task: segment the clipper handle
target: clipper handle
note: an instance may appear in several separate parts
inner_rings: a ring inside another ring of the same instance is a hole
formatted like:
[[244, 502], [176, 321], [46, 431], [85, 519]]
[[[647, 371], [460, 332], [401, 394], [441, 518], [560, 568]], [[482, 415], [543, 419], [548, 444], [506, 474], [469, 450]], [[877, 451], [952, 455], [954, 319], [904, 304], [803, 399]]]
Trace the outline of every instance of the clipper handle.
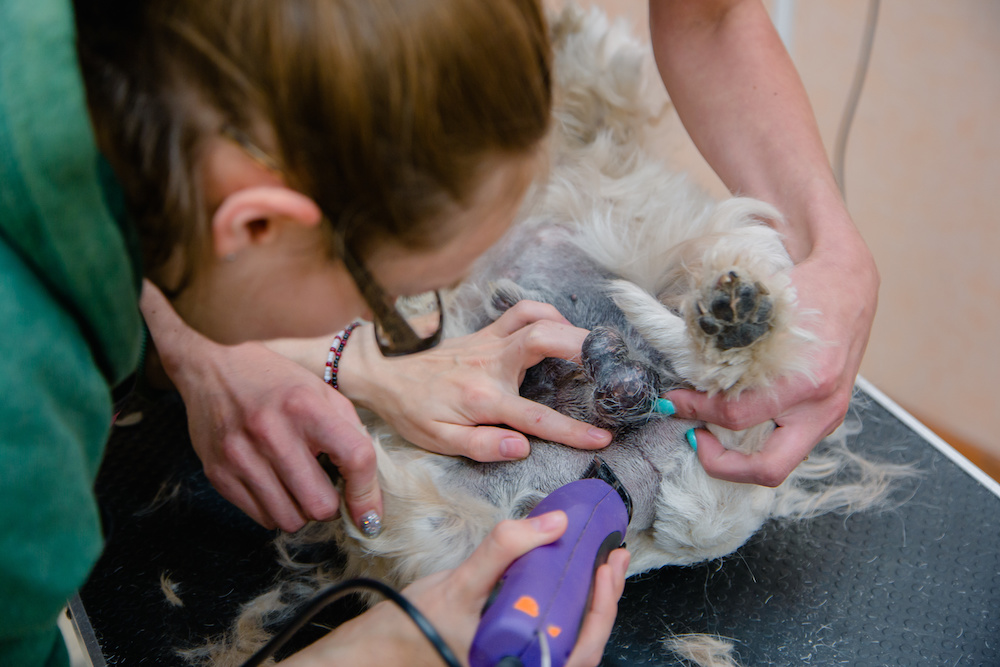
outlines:
[[500, 581], [485, 609], [470, 650], [470, 667], [535, 667], [542, 664], [542, 650], [539, 635], [544, 634], [552, 667], [563, 667], [576, 643], [584, 616], [590, 605], [596, 569], [606, 561], [609, 553], [622, 544], [628, 526], [629, 514], [624, 501], [614, 487], [599, 479], [582, 479], [562, 486], [543, 499], [528, 516], [534, 516], [562, 509], [569, 519], [566, 531], [556, 542], [536, 548], [512, 563]]

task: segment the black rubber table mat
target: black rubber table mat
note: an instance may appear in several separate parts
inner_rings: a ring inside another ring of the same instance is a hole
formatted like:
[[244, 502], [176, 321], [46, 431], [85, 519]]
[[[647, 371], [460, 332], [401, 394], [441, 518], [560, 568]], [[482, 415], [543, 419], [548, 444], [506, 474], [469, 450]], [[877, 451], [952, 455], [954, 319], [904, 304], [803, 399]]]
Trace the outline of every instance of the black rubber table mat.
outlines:
[[[845, 516], [832, 515], [800, 523], [769, 523], [740, 550], [727, 558], [693, 567], [669, 567], [631, 580], [621, 601], [617, 625], [606, 652], [604, 665], [684, 665], [661, 645], [670, 633], [713, 633], [733, 639], [743, 665], [1000, 665], [1000, 499], [875, 401], [863, 399], [856, 409], [864, 428], [851, 444], [874, 459], [915, 463], [923, 474], [899, 485], [895, 495], [903, 502], [891, 510]], [[272, 536], [219, 497], [206, 481], [188, 443], [182, 406], [175, 399], [151, 406], [138, 425], [115, 430], [97, 483], [109, 533], [106, 551], [80, 597], [104, 660], [111, 665], [184, 665], [174, 651], [226, 630], [239, 605], [269, 587], [278, 572], [269, 542]], [[334, 605], [319, 621], [331, 626], [358, 612], [357, 604], [347, 599]], [[166, 577], [177, 599], [172, 604], [162, 592], [161, 577]], [[316, 627], [296, 639], [300, 647], [323, 631]]]

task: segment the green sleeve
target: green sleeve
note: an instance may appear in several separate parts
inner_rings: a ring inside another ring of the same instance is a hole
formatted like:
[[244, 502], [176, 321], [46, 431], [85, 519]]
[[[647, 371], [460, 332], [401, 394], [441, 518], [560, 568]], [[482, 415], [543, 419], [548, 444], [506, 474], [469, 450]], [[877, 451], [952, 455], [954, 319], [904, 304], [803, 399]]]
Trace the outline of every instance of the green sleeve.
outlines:
[[0, 640], [0, 665], [41, 665], [64, 660], [62, 643], [55, 626], [56, 615], [87, 577], [101, 550], [102, 540], [98, 508], [92, 488], [110, 426], [112, 404], [109, 389], [74, 319], [66, 313], [14, 252], [0, 240], [0, 352], [0, 487], [4, 499], [0, 505]]
[[102, 549], [102, 535], [93, 484], [110, 426], [112, 406], [109, 385], [119, 381], [135, 368], [141, 342], [141, 322], [137, 305], [140, 272], [129, 254], [128, 226], [114, 217], [115, 184], [105, 176], [91, 131], [75, 49], [75, 31], [71, 0], [0, 0], [0, 666], [64, 665], [69, 661], [56, 625], [57, 613], [86, 579]]
[[92, 133], [76, 51], [75, 25], [70, 0], [34, 0], [0, 2], [0, 235], [66, 309], [72, 313], [109, 385], [118, 384], [134, 370], [140, 347], [141, 318], [136, 307], [142, 275], [130, 242], [135, 234], [129, 222], [122, 219], [122, 193], [99, 154]]

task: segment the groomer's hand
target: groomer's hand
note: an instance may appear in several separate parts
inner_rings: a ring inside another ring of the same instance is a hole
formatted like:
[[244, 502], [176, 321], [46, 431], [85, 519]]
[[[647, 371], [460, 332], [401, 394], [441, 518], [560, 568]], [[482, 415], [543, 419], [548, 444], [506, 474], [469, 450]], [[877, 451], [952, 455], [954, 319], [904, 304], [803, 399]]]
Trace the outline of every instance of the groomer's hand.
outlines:
[[186, 325], [157, 288], [145, 281], [140, 305], [164, 369], [185, 401], [192, 443], [212, 484], [223, 495], [264, 527], [295, 531], [309, 520], [329, 520], [337, 514], [340, 500], [337, 491], [315, 457], [325, 452], [345, 479], [344, 499], [357, 526], [369, 512], [382, 516], [382, 502], [377, 480], [374, 448], [351, 403], [314, 374], [256, 342], [230, 346], [214, 343]]
[[699, 459], [709, 475], [722, 479], [773, 486], [780, 484], [823, 438], [831, 433], [844, 419], [875, 314], [879, 279], [871, 254], [859, 237], [846, 232], [835, 246], [814, 252], [794, 268], [791, 275], [798, 294], [799, 309], [816, 313], [811, 328], [821, 341], [815, 348], [814, 381], [802, 375], [780, 381], [772, 391], [748, 391], [734, 401], [686, 390], [669, 391], [665, 396], [674, 403], [678, 417], [700, 420], [734, 430], [739, 430], [773, 419], [777, 427], [760, 452], [749, 455], [725, 449], [717, 439], [704, 428], [695, 431]]
[[774, 223], [797, 266], [792, 276], [802, 308], [818, 311], [818, 321], [812, 328], [826, 345], [817, 349], [814, 370], [816, 384], [803, 377], [780, 382], [773, 394], [746, 393], [733, 402], [682, 392], [669, 393], [679, 415], [738, 430], [773, 418], [778, 427], [761, 452], [748, 457], [725, 449], [705, 430], [696, 431], [699, 458], [710, 475], [731, 480], [773, 485], [780, 483], [824, 435], [833, 430], [844, 417], [875, 312], [878, 277], [872, 257], [851, 220], [835, 182], [806, 91], [761, 0], [694, 0], [649, 2], [651, 38], [657, 66], [671, 100], [690, 137], [730, 191], [772, 203], [786, 218]]
[[587, 331], [570, 325], [552, 305], [522, 300], [486, 328], [464, 337], [447, 339], [428, 351], [403, 357], [385, 358], [377, 350], [371, 325], [359, 328], [352, 335], [340, 365], [340, 389], [356, 403], [379, 414], [405, 438], [423, 448], [444, 454], [463, 455], [482, 462], [519, 459], [529, 455], [529, 445], [524, 433], [581, 449], [598, 449], [610, 444], [611, 434], [519, 396], [519, 387], [527, 369], [548, 357], [578, 359]]
[[[514, 560], [534, 548], [554, 541], [565, 531], [567, 524], [566, 514], [558, 511], [529, 519], [501, 522], [468, 559], [456, 568], [423, 578], [402, 592], [431, 622], [463, 665], [467, 665], [469, 650], [486, 600], [501, 575]], [[429, 643], [404, 613], [391, 603], [383, 602], [356, 618], [342, 625], [312, 645], [282, 662], [290, 667], [301, 667], [327, 665], [406, 665], [439, 667], [443, 663]], [[567, 667], [591, 667], [599, 664], [617, 613], [617, 603], [623, 591], [629, 555], [623, 548], [611, 552], [607, 563], [597, 570], [591, 607], [583, 623], [577, 644], [567, 663]]]

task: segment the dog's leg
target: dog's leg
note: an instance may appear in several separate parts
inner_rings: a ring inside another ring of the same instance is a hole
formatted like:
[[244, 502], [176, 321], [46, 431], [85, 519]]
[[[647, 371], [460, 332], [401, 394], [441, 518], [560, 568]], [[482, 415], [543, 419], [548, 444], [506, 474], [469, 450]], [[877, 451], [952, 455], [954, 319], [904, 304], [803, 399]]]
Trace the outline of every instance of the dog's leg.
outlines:
[[816, 340], [798, 324], [803, 315], [795, 310], [795, 293], [787, 273], [792, 266], [776, 232], [759, 224], [688, 241], [672, 255], [658, 299], [628, 282], [618, 281], [612, 285], [611, 294], [632, 325], [674, 364], [675, 370], [695, 388], [711, 393], [722, 392], [736, 396], [745, 389], [769, 387], [779, 376], [809, 372], [809, 358], [804, 354], [805, 344]]
[[645, 419], [652, 411], [657, 395], [657, 375], [648, 365], [635, 358], [621, 333], [613, 327], [595, 327], [584, 341], [582, 353], [583, 364], [588, 376], [593, 380], [593, 414], [597, 423], [620, 426]]

